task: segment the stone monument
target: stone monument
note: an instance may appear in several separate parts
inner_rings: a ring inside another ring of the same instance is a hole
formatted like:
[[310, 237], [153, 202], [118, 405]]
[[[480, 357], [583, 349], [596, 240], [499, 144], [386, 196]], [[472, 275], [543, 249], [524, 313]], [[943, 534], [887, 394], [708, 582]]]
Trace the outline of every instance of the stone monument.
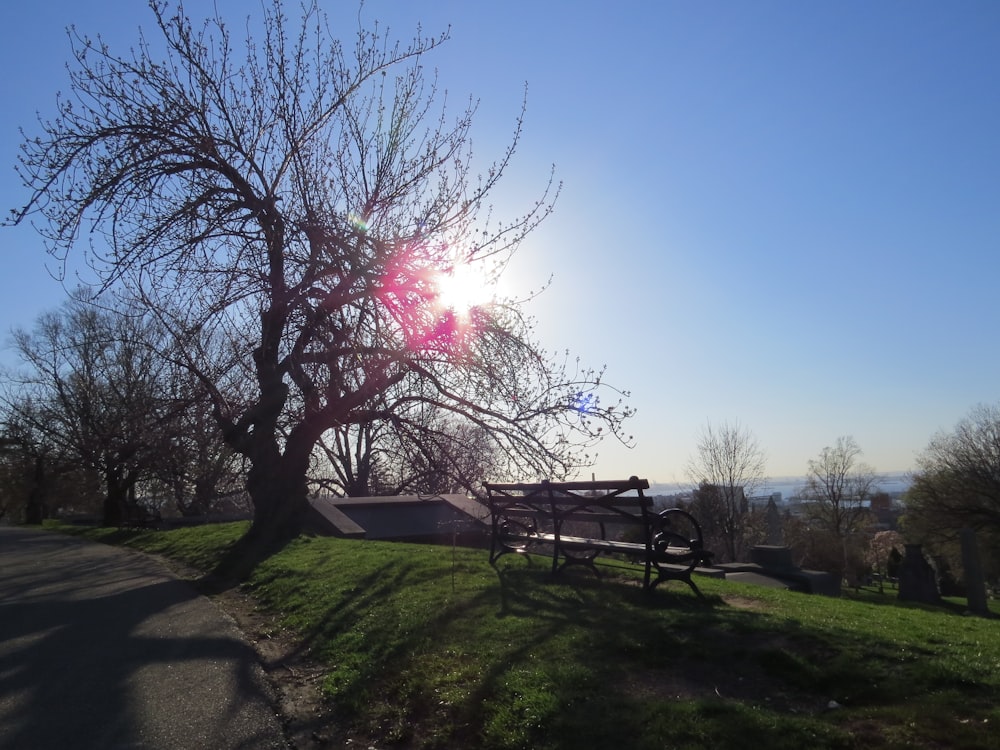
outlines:
[[780, 513], [773, 497], [768, 500], [766, 512], [766, 545], [778, 546], [783, 544], [783, 532]]
[[906, 544], [903, 559], [900, 565], [898, 598], [901, 600], [919, 602], [930, 604], [940, 604], [940, 598], [935, 571], [925, 558], [920, 544]]
[[966, 528], [962, 530], [960, 534], [965, 586], [969, 611], [975, 614], [984, 616], [989, 614], [985, 583], [974, 530]]

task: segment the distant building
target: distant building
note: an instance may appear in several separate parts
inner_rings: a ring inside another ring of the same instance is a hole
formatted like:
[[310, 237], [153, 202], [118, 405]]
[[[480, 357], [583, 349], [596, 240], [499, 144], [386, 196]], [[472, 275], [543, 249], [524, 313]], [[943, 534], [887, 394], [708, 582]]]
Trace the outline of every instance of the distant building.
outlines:
[[777, 505], [783, 505], [783, 494], [779, 490], [765, 495], [759, 495], [751, 496], [749, 499], [750, 506], [754, 508], [766, 508], [771, 500]]
[[872, 513], [876, 519], [876, 526], [883, 530], [896, 530], [898, 527], [898, 520], [902, 512], [901, 508], [897, 502], [898, 495], [894, 498], [892, 494], [884, 492], [878, 492], [870, 499], [870, 508]]

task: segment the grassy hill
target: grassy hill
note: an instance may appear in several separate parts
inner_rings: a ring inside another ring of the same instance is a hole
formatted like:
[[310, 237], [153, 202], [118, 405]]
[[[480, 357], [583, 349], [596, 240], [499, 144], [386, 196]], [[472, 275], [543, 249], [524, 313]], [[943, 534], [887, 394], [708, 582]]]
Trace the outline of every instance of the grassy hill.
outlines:
[[[493, 570], [483, 550], [302, 537], [259, 567], [243, 589], [319, 663], [323, 692], [344, 740], [411, 748], [748, 748], [1000, 748], [1000, 620], [967, 616], [958, 601], [940, 609], [900, 604], [892, 595], [863, 591], [835, 599], [699, 579], [708, 601], [700, 601], [682, 584], [662, 585], [651, 598], [642, 592], [633, 569], [615, 566], [599, 581], [584, 571], [551, 580], [545, 560], [508, 556]], [[207, 571], [245, 527], [239, 524], [161, 532], [89, 531], [90, 536], [163, 554]]]

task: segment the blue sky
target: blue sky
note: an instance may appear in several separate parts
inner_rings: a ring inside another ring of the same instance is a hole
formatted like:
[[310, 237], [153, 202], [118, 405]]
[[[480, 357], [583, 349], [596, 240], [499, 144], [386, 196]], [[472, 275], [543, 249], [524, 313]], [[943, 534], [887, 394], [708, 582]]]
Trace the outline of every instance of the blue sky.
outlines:
[[[506, 282], [512, 289], [534, 289], [552, 275], [552, 286], [531, 306], [547, 348], [569, 350], [586, 364], [607, 366], [607, 380], [632, 391], [634, 450], [603, 444], [593, 472], [604, 479], [637, 474], [658, 482], [679, 481], [705, 423], [738, 422], [754, 433], [767, 453], [770, 476], [803, 474], [808, 460], [841, 435], [852, 435], [877, 471], [906, 471], [936, 430], [949, 429], [975, 404], [1000, 400], [1000, 259], [1000, 2], [737, 2], [435, 1], [367, 0], [361, 15], [408, 39], [419, 21], [428, 33], [451, 27], [452, 39], [428, 60], [457, 105], [472, 95], [482, 100], [473, 137], [476, 156], [486, 161], [506, 143], [528, 83], [527, 130], [496, 207], [509, 216], [531, 205], [553, 166], [564, 187], [554, 214], [526, 243]], [[124, 48], [152, 18], [142, 2], [7, 3], [0, 12], [0, 194], [5, 211], [25, 199], [13, 172], [21, 126], [32, 128], [35, 112], [52, 113], [55, 92], [65, 88], [68, 24]], [[28, 327], [39, 313], [59, 305], [65, 292], [45, 273], [42, 244], [27, 227], [0, 229], [0, 325]], [[322, 1], [349, 36], [358, 16], [357, 3]], [[259, 4], [217, 0], [222, 14], [237, 21]], [[190, 1], [188, 14], [203, 15], [212, 3]]]

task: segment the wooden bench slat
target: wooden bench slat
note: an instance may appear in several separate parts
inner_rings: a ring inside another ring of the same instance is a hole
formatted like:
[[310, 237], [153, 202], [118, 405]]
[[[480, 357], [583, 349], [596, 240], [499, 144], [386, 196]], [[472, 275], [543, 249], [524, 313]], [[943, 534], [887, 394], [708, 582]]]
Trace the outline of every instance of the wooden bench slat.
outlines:
[[494, 507], [528, 507], [544, 511], [554, 510], [561, 511], [577, 508], [588, 508], [608, 510], [624, 509], [653, 511], [653, 504], [650, 498], [621, 497], [617, 498], [610, 498], [606, 497], [596, 498], [577, 497], [569, 498], [550, 498], [542, 496], [528, 496], [510, 497], [493, 497], [490, 505]]
[[619, 490], [623, 491], [631, 489], [638, 490], [644, 490], [649, 489], [648, 480], [633, 477], [626, 480], [607, 480], [552, 482], [547, 481], [528, 483], [486, 483], [485, 486], [489, 489], [505, 492], [514, 491], [527, 491], [531, 492], [568, 490], [573, 491], [583, 491], [587, 490], [598, 491]]

